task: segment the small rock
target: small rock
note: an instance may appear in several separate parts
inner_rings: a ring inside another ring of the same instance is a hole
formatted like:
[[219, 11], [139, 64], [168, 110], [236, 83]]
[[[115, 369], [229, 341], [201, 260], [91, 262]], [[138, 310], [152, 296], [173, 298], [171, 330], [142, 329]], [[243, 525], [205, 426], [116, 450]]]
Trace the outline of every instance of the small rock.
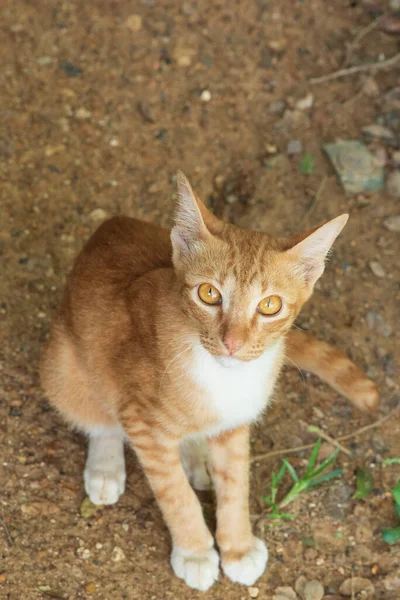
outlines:
[[113, 549], [111, 558], [114, 562], [118, 562], [125, 559], [125, 555], [123, 551], [120, 547], [116, 546]]
[[210, 101], [212, 97], [210, 91], [208, 90], [203, 90], [203, 91], [200, 96], [200, 98], [203, 102], [207, 102], [206, 103]]
[[383, 584], [386, 590], [389, 591], [393, 591], [400, 590], [400, 576], [398, 575], [390, 575], [384, 578]]
[[400, 232], [400, 215], [393, 215], [395, 216], [390, 216], [384, 219], [383, 223], [384, 227], [390, 231], [395, 232]]
[[268, 107], [268, 112], [272, 114], [282, 114], [285, 110], [286, 106], [286, 102], [283, 100], [277, 100], [279, 101], [274, 101], [269, 104]]
[[363, 92], [366, 96], [371, 98], [378, 97], [380, 93], [380, 90], [378, 85], [374, 78], [367, 78], [364, 83], [362, 89]]
[[89, 214], [89, 218], [94, 222], [99, 222], [105, 220], [108, 216], [108, 214], [104, 209], [100, 208], [96, 208]]
[[300, 140], [292, 140], [288, 143], [286, 151], [288, 155], [294, 155], [299, 154], [301, 153], [303, 149], [302, 144]]
[[139, 101], [137, 105], [140, 114], [144, 120], [145, 121], [150, 123], [154, 123], [155, 120], [152, 108], [148, 101]]
[[381, 278], [385, 278], [386, 274], [382, 266], [379, 262], [375, 261], [371, 261], [370, 263], [369, 261], [369, 266], [372, 272], [376, 277]]
[[257, 598], [259, 594], [259, 588], [257, 587], [249, 587], [249, 590], [248, 588], [250, 598]]
[[306, 110], [311, 109], [314, 103], [314, 98], [313, 94], [309, 93], [303, 98], [299, 100], [296, 104], [296, 108], [300, 110]]
[[47, 146], [44, 151], [44, 155], [47, 157], [50, 157], [54, 155], [65, 151], [66, 147], [62, 144], [55, 146]]
[[353, 596], [358, 593], [362, 591], [370, 592], [374, 592], [374, 587], [371, 581], [368, 579], [360, 577], [354, 577], [346, 579], [341, 585], [339, 589], [340, 593], [346, 596]]
[[173, 49], [172, 56], [178, 66], [182, 67], [186, 67], [191, 65], [196, 54], [196, 50], [192, 48], [186, 47], [182, 47], [178, 45]]
[[82, 69], [78, 67], [67, 61], [61, 61], [60, 66], [65, 72], [68, 77], [77, 77], [82, 74]]
[[[278, 596], [279, 598], [283, 598], [286, 600], [297, 600], [297, 597], [295, 592], [292, 587], [288, 586], [283, 586], [276, 588], [275, 592], [277, 597]], [[275, 600], [275, 594], [273, 597], [274, 599]]]
[[41, 66], [46, 66], [52, 63], [52, 58], [49, 56], [41, 56], [36, 59], [37, 64]]
[[324, 145], [323, 149], [331, 161], [345, 192], [352, 194], [357, 194], [367, 191], [375, 191], [383, 187], [384, 179], [384, 169], [376, 163], [375, 157], [371, 153], [365, 145], [356, 140], [340, 140], [334, 143]]
[[400, 11], [400, 0], [389, 0], [389, 6], [391, 10], [396, 11]]
[[384, 140], [388, 142], [396, 142], [396, 137], [392, 131], [386, 127], [382, 125], [376, 124], [372, 124], [362, 128], [362, 132], [367, 138]]
[[142, 27], [142, 18], [140, 15], [136, 14], [132, 14], [125, 20], [125, 24], [127, 28], [131, 31], [135, 33], [139, 31]]
[[0, 585], [4, 584], [6, 581], [6, 576], [5, 574], [1, 574], [0, 577]]
[[299, 596], [303, 599], [304, 597], [304, 593], [305, 585], [307, 584], [307, 580], [305, 576], [301, 575], [302, 576], [298, 577], [295, 583], [295, 590]]
[[388, 338], [392, 333], [392, 327], [384, 321], [384, 317], [375, 311], [369, 310], [366, 315], [367, 323], [370, 329], [379, 335]]
[[273, 52], [280, 53], [284, 51], [287, 45], [287, 40], [283, 38], [279, 38], [281, 39], [269, 40], [267, 43], [267, 45]]
[[90, 595], [96, 592], [96, 584], [94, 583], [90, 583], [86, 585], [85, 588], [86, 593]]
[[305, 585], [304, 590], [303, 600], [322, 600], [324, 593], [324, 588], [320, 582], [316, 580], [312, 580]]
[[400, 198], [400, 170], [395, 170], [397, 171], [392, 171], [387, 178], [386, 185], [386, 189], [389, 195], [390, 195], [395, 198]]
[[81, 552], [81, 557], [83, 560], [87, 560], [89, 559], [91, 555], [90, 550], [86, 549], [83, 549], [82, 554]]
[[331, 486], [325, 495], [324, 502], [323, 502], [326, 513], [333, 519], [339, 521], [343, 520], [349, 510], [350, 504], [350, 499], [353, 493], [353, 488], [342, 480], [336, 484]]
[[80, 108], [75, 111], [75, 117], [80, 120], [85, 120], [90, 118], [91, 116], [91, 112], [83, 107]]

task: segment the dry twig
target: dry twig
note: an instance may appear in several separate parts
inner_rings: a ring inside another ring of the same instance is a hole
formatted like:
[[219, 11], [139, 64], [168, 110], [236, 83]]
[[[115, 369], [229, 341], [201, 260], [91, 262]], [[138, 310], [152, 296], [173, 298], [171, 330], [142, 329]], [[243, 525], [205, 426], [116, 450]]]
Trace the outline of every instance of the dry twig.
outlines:
[[[330, 443], [333, 443], [333, 439], [336, 446], [339, 441], [340, 442], [351, 439], [372, 429], [379, 427], [393, 417], [397, 411], [397, 408], [386, 416], [371, 424], [362, 427], [349, 434], [337, 438], [337, 440], [330, 438]], [[315, 444], [308, 444], [296, 447], [277, 450], [251, 457], [250, 461], [253, 463], [259, 461], [272, 457], [282, 455], [295, 453], [313, 448]]]
[[354, 49], [364, 37], [374, 30], [382, 21], [386, 16], [385, 12], [376, 19], [360, 30], [351, 43], [348, 48], [345, 61], [345, 66], [347, 66], [350, 62]]
[[323, 76], [312, 78], [309, 80], [311, 84], [316, 84], [340, 78], [361, 72], [366, 72], [372, 70], [379, 70], [394, 66], [400, 61], [400, 52], [393, 56], [388, 59], [382, 61], [358, 65], [347, 68], [341, 69], [332, 73]]
[[320, 428], [316, 426], [309, 426], [308, 430], [309, 432], [317, 434], [318, 436], [337, 448], [342, 452], [351, 458], [352, 454], [352, 453], [338, 441], [330, 436]]

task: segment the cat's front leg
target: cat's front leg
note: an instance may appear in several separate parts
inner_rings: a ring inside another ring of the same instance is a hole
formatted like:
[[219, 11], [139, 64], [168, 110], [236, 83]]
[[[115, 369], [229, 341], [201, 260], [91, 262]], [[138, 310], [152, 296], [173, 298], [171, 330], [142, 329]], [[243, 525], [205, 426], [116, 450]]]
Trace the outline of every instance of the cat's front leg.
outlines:
[[249, 511], [249, 428], [245, 426], [235, 430], [223, 433], [209, 440], [211, 473], [217, 496], [217, 541], [220, 549], [222, 566], [225, 573], [232, 581], [251, 586], [264, 572], [268, 558], [268, 551], [263, 541], [255, 537], [252, 533]]
[[197, 497], [190, 485], [183, 468], [179, 452], [179, 440], [168, 439], [142, 424], [136, 423], [134, 428], [126, 428], [126, 432], [139, 458], [159, 505], [171, 534], [173, 546], [171, 557], [171, 564], [175, 574], [184, 580], [187, 585], [198, 590], [205, 591], [218, 579], [219, 569], [219, 557], [214, 547], [214, 540], [205, 523], [201, 507]]

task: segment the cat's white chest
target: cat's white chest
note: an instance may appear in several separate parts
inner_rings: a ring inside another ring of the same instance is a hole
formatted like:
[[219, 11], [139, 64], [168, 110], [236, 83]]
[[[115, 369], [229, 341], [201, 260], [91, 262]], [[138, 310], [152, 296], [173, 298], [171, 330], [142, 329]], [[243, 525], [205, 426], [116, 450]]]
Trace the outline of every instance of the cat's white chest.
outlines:
[[205, 410], [209, 410], [218, 417], [214, 426], [201, 433], [212, 435], [224, 430], [232, 429], [244, 424], [253, 422], [263, 411], [273, 390], [278, 372], [277, 364], [280, 360], [283, 345], [278, 341], [275, 346], [269, 349], [260, 357], [253, 361], [245, 363], [235, 359], [224, 359], [225, 365], [200, 346], [195, 351], [195, 361], [192, 373], [192, 377], [204, 392], [203, 399]]

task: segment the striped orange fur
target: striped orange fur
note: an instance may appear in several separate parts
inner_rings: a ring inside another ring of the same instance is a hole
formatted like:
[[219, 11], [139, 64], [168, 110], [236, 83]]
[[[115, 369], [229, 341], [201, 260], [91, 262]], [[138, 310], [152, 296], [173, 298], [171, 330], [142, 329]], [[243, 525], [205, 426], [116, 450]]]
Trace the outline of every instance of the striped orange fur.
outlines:
[[[362, 409], [372, 409], [378, 401], [375, 386], [351, 361], [327, 345], [290, 328], [323, 271], [326, 254], [348, 218], [345, 214], [310, 232], [290, 238], [276, 239], [263, 233], [247, 231], [222, 223], [197, 199], [184, 175], [178, 174], [179, 198], [173, 232], [131, 218], [115, 217], [99, 227], [78, 256], [67, 283], [62, 306], [53, 321], [50, 339], [43, 353], [41, 367], [42, 384], [51, 402], [72, 425], [89, 434], [88, 458], [84, 474], [86, 492], [96, 504], [116, 503], [125, 486], [124, 441], [128, 442], [138, 455], [171, 534], [173, 547], [171, 561], [174, 572], [190, 586], [204, 591], [218, 578], [219, 558], [227, 577], [250, 586], [264, 571], [268, 556], [266, 544], [252, 535], [248, 508], [249, 450], [249, 425], [265, 411], [286, 355], [300, 367], [315, 373]], [[213, 538], [204, 521], [199, 501], [191, 486], [204, 489], [212, 483], [217, 494], [217, 539], [220, 555], [215, 551]], [[207, 285], [201, 298], [197, 289], [206, 282], [217, 303], [207, 304]]]

